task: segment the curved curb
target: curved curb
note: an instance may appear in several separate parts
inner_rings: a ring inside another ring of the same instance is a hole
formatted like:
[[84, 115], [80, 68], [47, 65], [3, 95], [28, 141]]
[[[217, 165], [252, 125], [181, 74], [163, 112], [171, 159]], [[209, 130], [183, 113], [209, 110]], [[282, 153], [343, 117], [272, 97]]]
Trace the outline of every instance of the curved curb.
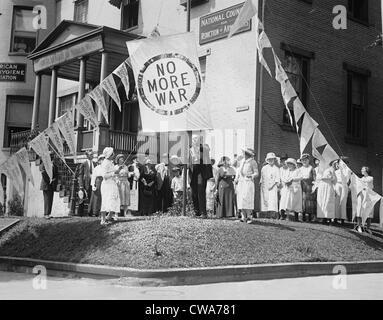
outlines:
[[130, 279], [132, 285], [147, 286], [171, 286], [192, 285], [225, 282], [251, 281], [258, 280], [266, 280], [320, 276], [336, 275], [340, 273], [335, 267], [340, 266], [344, 267], [348, 274], [383, 273], [383, 261], [341, 262], [296, 263], [254, 265], [231, 266], [204, 268], [174, 269], [148, 270], [142, 270], [130, 268], [92, 265], [67, 263], [40, 260], [9, 257], [0, 257], [0, 270], [4, 271], [23, 272], [30, 273], [33, 268], [38, 265], [44, 266], [48, 271], [48, 275], [67, 273], [76, 274], [80, 276], [84, 276], [108, 278], [126, 278]]

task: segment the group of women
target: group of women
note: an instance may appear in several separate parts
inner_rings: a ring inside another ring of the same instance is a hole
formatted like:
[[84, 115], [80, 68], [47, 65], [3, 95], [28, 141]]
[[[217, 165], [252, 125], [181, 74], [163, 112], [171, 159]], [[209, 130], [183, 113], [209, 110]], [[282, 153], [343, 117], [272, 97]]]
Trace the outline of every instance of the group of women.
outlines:
[[[339, 159], [331, 162], [327, 167], [321, 166], [320, 161], [305, 154], [298, 160], [291, 158], [277, 158], [274, 153], [268, 153], [260, 174], [260, 188], [261, 214], [271, 218], [313, 222], [319, 220], [325, 224], [338, 223], [342, 224], [348, 219], [347, 212], [347, 203], [349, 196], [352, 172], [343, 160]], [[244, 160], [240, 161], [236, 159], [232, 164], [228, 157], [222, 157], [217, 169], [213, 166], [214, 178], [209, 181], [207, 187], [207, 209], [215, 211], [217, 218], [240, 216], [240, 221], [249, 222], [249, 218], [254, 208], [254, 182], [258, 174], [257, 164], [253, 158], [255, 154], [248, 150], [244, 150]], [[373, 217], [373, 208], [369, 208], [369, 212], [363, 212], [363, 203], [367, 191], [373, 189], [373, 178], [368, 167], [362, 167], [362, 178], [358, 180], [363, 184], [360, 192], [352, 192], [352, 202], [355, 207], [353, 219], [356, 223], [355, 228], [360, 232], [366, 231], [370, 233], [370, 224]], [[362, 215], [367, 224], [362, 228]]]
[[[170, 187], [170, 175], [167, 168], [164, 163], [154, 166], [148, 157], [140, 164], [135, 157], [128, 165], [125, 155], [120, 154], [115, 156], [113, 148], [105, 148], [102, 155], [98, 156], [98, 164], [93, 171], [91, 184], [93, 189], [90, 205], [93, 207], [93, 212], [100, 212], [102, 225], [106, 225], [117, 218], [121, 211], [126, 216], [131, 215], [131, 211], [135, 211], [141, 215], [150, 215], [158, 211], [166, 211], [172, 205], [173, 193]], [[136, 190], [135, 208], [132, 208], [131, 190]]]

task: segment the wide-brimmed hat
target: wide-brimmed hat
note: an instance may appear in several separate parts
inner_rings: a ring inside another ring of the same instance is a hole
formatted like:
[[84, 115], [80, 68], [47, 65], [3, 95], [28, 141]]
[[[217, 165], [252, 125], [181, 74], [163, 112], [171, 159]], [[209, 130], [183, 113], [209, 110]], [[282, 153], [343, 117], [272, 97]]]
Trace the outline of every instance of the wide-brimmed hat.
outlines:
[[150, 158], [149, 158], [145, 160], [145, 164], [152, 164], [152, 162]]
[[242, 150], [244, 153], [249, 155], [253, 157], [255, 156], [255, 151], [253, 149], [249, 148], [242, 148]]
[[288, 158], [285, 162], [287, 163], [285, 164], [289, 164], [289, 163], [294, 165], [297, 166], [297, 161], [296, 160], [292, 158]]
[[273, 159], [277, 159], [276, 155], [274, 154], [276, 153], [268, 153], [266, 157], [266, 161]]
[[78, 191], [78, 196], [79, 202], [80, 204], [84, 202], [85, 200], [86, 198], [87, 200], [87, 194], [86, 190], [82, 189]]
[[306, 153], [304, 155], [303, 153], [300, 160], [310, 159], [310, 155]]
[[302, 164], [302, 163], [301, 159], [297, 159], [296, 163], [298, 164]]
[[116, 156], [115, 162], [118, 164], [118, 163], [121, 158], [125, 159], [125, 156], [122, 154], [120, 154]]
[[181, 159], [176, 155], [174, 155], [170, 157], [171, 164], [172, 163], [176, 165], [180, 164], [181, 163]]
[[114, 152], [113, 148], [109, 147], [108, 147], [104, 149], [103, 154], [107, 160], [108, 159], [114, 154]]

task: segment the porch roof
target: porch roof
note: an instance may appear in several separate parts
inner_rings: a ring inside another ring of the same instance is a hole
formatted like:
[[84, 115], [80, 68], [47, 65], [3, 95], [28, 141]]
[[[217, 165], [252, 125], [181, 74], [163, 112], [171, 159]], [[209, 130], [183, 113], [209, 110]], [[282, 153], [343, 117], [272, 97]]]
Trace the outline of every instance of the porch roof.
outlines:
[[100, 78], [101, 52], [109, 52], [108, 65], [108, 74], [110, 73], [129, 56], [125, 42], [141, 38], [143, 37], [105, 26], [100, 26], [63, 20], [36, 48], [28, 57], [33, 63], [35, 73], [51, 75], [51, 68], [58, 68], [58, 77], [78, 81], [79, 77], [79, 69], [80, 59], [85, 57], [87, 60], [87, 68], [86, 81], [98, 83]]

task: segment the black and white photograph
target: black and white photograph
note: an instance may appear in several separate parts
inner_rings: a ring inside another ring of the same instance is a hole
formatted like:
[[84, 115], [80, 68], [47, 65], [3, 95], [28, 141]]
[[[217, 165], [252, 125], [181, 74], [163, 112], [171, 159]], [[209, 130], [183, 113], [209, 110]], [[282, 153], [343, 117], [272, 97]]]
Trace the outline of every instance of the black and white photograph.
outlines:
[[383, 300], [383, 0], [0, 0], [0, 301], [136, 301], [131, 304], [139, 319], [228, 318], [245, 318], [241, 301]]

